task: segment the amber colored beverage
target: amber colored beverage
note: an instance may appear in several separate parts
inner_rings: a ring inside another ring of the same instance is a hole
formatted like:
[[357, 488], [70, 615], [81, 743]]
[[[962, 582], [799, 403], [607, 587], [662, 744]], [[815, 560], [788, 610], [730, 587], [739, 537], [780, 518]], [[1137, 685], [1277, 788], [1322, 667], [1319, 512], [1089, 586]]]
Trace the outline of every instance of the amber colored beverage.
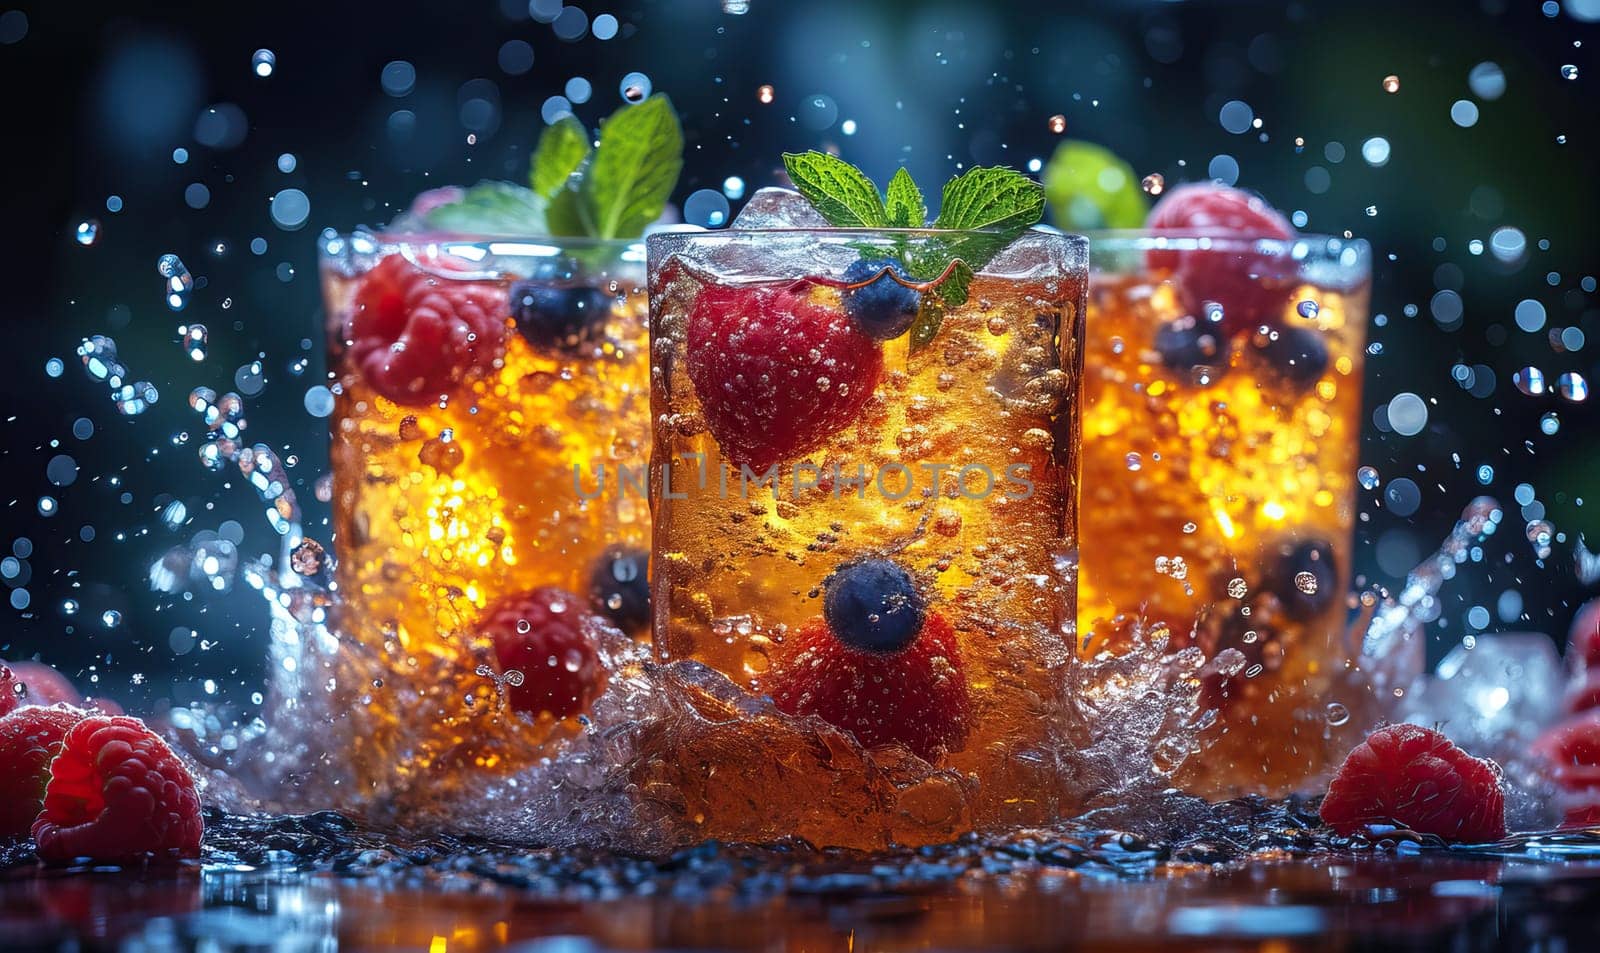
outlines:
[[[938, 232], [799, 229], [665, 234], [649, 239], [653, 365], [654, 638], [659, 660], [703, 662], [752, 694], [791, 700], [803, 713], [819, 658], [803, 647], [835, 623], [824, 612], [831, 588], [865, 560], [908, 585], [903, 596], [926, 604], [924, 631], [948, 631], [931, 664], [970, 701], [970, 715], [953, 734], [899, 744], [870, 695], [889, 690], [889, 709], [921, 688], [898, 678], [921, 648], [866, 653], [877, 667], [830, 709], [833, 722], [884, 758], [913, 753], [975, 783], [971, 814], [941, 814], [914, 831], [895, 832], [901, 842], [950, 836], [964, 828], [1040, 820], [1058, 809], [1055, 733], [1062, 721], [1075, 595], [1068, 574], [1077, 531], [1078, 401], [1087, 246], [1081, 238], [1040, 231], [1025, 232], [978, 271], [963, 302], [922, 311], [908, 332], [870, 328], [871, 308], [905, 295], [878, 266], [885, 261], [937, 256]], [[709, 755], [697, 784], [683, 765], [660, 763], [686, 801], [678, 807], [710, 836], [744, 836], [763, 829], [751, 819], [794, 790], [722, 796], [716, 777], [741, 773], [753, 760], [786, 756], [754, 744]], [[836, 784], [813, 814], [797, 814], [791, 833], [821, 843], [861, 843], [852, 827], [884, 805], [843, 808], [857, 792]], [[925, 699], [929, 725], [938, 721], [945, 702], [936, 690]], [[936, 280], [915, 285], [925, 299], [942, 294]], [[867, 284], [871, 302], [846, 303]], [[878, 596], [857, 579], [855, 596]]]
[[335, 402], [332, 424], [333, 503], [339, 604], [336, 635], [360, 652], [337, 689], [370, 710], [372, 731], [352, 741], [353, 774], [364, 795], [387, 795], [456, 767], [503, 772], [536, 757], [551, 720], [509, 715], [503, 702], [504, 678], [491, 641], [474, 628], [480, 610], [497, 597], [543, 586], [560, 586], [608, 611], [593, 584], [619, 554], [647, 561], [650, 523], [646, 499], [593, 492], [599, 473], [644, 472], [649, 437], [646, 302], [641, 244], [571, 240], [436, 239], [358, 235], [326, 239], [321, 257]]
[[1198, 643], [1211, 659], [1202, 679], [1202, 705], [1218, 714], [1185, 768], [1188, 787], [1210, 794], [1283, 793], [1312, 778], [1360, 737], [1358, 719], [1338, 716], [1360, 701], [1332, 694], [1350, 655], [1346, 640], [1369, 265], [1365, 242], [1309, 236], [1286, 241], [1115, 232], [1094, 237], [1086, 361], [1079, 620], [1082, 653], [1118, 652], [1139, 625], [1180, 645]]

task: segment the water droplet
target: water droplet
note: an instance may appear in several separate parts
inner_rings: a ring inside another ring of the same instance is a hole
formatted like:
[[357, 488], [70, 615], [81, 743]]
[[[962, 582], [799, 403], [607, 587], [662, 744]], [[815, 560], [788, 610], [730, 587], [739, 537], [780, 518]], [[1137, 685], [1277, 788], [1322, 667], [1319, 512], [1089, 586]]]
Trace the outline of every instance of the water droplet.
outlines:
[[1547, 435], [1554, 435], [1560, 430], [1560, 421], [1558, 415], [1554, 412], [1547, 412], [1540, 418], [1540, 428], [1543, 433]]
[[1379, 472], [1374, 468], [1370, 466], [1363, 466], [1358, 469], [1357, 474], [1358, 482], [1363, 489], [1370, 490], [1376, 489], [1380, 484], [1381, 480]]
[[1533, 520], [1528, 523], [1525, 530], [1526, 538], [1532, 546], [1538, 559], [1548, 559], [1552, 552], [1552, 543], [1555, 533], [1553, 524], [1546, 520]]
[[763, 85], [758, 87], [757, 94], [758, 101], [764, 104], [770, 104], [774, 101], [775, 95], [775, 91], [773, 85]]
[[1294, 578], [1294, 584], [1299, 591], [1308, 595], [1314, 595], [1318, 590], [1318, 580], [1314, 573], [1307, 571], [1303, 571], [1296, 574]]
[[1565, 64], [1560, 67], [1560, 74], [1563, 79], [1570, 80], [1576, 80], [1579, 75], [1579, 70], [1577, 66], [1572, 64]]
[[166, 299], [169, 309], [175, 312], [183, 310], [194, 287], [193, 277], [179, 257], [175, 254], [167, 253], [159, 257], [157, 265], [158, 272], [165, 280], [165, 289]]
[[1387, 93], [1393, 94], [1398, 92], [1400, 88], [1400, 79], [1397, 75], [1391, 74], [1384, 77], [1382, 84], [1382, 89]]
[[1137, 452], [1128, 452], [1125, 457], [1125, 464], [1127, 469], [1131, 471], [1139, 471], [1142, 467], [1142, 460], [1141, 455]]
[[1157, 196], [1161, 195], [1165, 188], [1165, 183], [1164, 176], [1159, 173], [1153, 173], [1144, 177], [1141, 181], [1141, 187], [1148, 195]]
[[122, 621], [122, 615], [119, 611], [112, 609], [108, 609], [103, 612], [101, 618], [102, 624], [107, 628], [114, 628], [120, 625]]
[[78, 244], [86, 247], [95, 244], [99, 237], [100, 223], [95, 219], [88, 219], [78, 223], [74, 231], [74, 237]]
[[1344, 705], [1338, 702], [1331, 702], [1326, 705], [1325, 716], [1328, 724], [1336, 727], [1346, 724], [1350, 719], [1351, 715], [1349, 709]]
[[252, 58], [252, 69], [256, 76], [263, 78], [271, 76], [274, 70], [276, 59], [273, 51], [263, 48], [255, 51]]
[[1319, 311], [1319, 305], [1313, 300], [1306, 299], [1299, 302], [1297, 306], [1297, 312], [1302, 318], [1311, 319], [1317, 318]]
[[1057, 114], [1050, 117], [1047, 124], [1049, 131], [1055, 134], [1061, 134], [1065, 132], [1066, 128], [1066, 117], [1061, 114]]
[[619, 86], [620, 93], [625, 100], [631, 103], [639, 103], [649, 96], [652, 90], [651, 80], [648, 76], [640, 72], [630, 72], [621, 79]]
[[1526, 366], [1513, 374], [1514, 385], [1524, 394], [1530, 396], [1539, 396], [1546, 393], [1546, 384], [1544, 374], [1538, 367]]
[[178, 330], [183, 348], [190, 358], [195, 362], [203, 361], [206, 355], [206, 347], [208, 340], [208, 330], [204, 325], [198, 324], [180, 326]]
[[1241, 577], [1235, 577], [1227, 583], [1226, 591], [1229, 597], [1235, 599], [1244, 599], [1248, 593], [1248, 583]]
[[1588, 392], [1588, 386], [1585, 378], [1577, 372], [1566, 372], [1559, 376], [1557, 383], [1557, 392], [1564, 399], [1574, 402], [1581, 402], [1586, 399]]

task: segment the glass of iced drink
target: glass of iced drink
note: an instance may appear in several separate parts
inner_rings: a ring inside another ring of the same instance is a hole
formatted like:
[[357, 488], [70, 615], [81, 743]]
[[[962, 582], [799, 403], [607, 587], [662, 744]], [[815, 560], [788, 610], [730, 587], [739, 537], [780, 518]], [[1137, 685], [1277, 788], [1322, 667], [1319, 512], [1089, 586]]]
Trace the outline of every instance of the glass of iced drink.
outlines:
[[[643, 248], [639, 242], [541, 238], [525, 240], [360, 233], [326, 238], [321, 259], [334, 404], [331, 455], [339, 637], [356, 651], [338, 689], [369, 710], [369, 730], [350, 741], [354, 777], [372, 795], [460, 766], [505, 771], [536, 756], [538, 739], [580, 713], [600, 688], [590, 628], [603, 622], [637, 635], [648, 631], [649, 512], [643, 488], [649, 441], [647, 335]], [[599, 492], [619, 481], [637, 481], [638, 493]], [[538, 657], [516, 637], [532, 631], [540, 638]], [[505, 718], [507, 704], [527, 717]]]
[[[815, 717], [842, 730], [869, 752], [916, 758], [976, 783], [972, 823], [981, 826], [1036, 820], [1054, 813], [1057, 780], [1051, 734], [1061, 724], [1075, 595], [1066, 574], [1076, 535], [1076, 465], [1081, 334], [1088, 247], [1082, 238], [1039, 230], [1022, 231], [972, 275], [950, 264], [967, 236], [931, 229], [830, 228], [822, 226], [657, 234], [649, 238], [653, 389], [654, 635], [658, 660], [701, 662], [790, 715]], [[715, 783], [697, 788], [679, 778], [674, 788], [708, 836], [745, 833], [762, 800], [719, 799]], [[797, 816], [797, 835], [848, 844], [850, 819], [808, 828], [817, 817], [838, 815], [824, 806]], [[757, 746], [713, 755], [705, 774], [741, 772], [743, 759], [774, 758], [774, 753]], [[844, 801], [856, 793], [838, 785], [816, 796]], [[900, 264], [909, 260], [934, 277], [916, 282]], [[968, 282], [961, 294], [941, 285], [951, 280]], [[763, 794], [778, 803], [794, 791]]]
[[1202, 674], [1201, 705], [1217, 714], [1201, 739], [1207, 750], [1188, 759], [1183, 781], [1207, 794], [1292, 791], [1340, 756], [1366, 726], [1350, 714], [1360, 701], [1334, 692], [1351, 656], [1346, 634], [1370, 262], [1368, 246], [1360, 240], [1297, 234], [1257, 197], [1212, 186], [1186, 186], [1155, 207], [1149, 231], [1094, 233], [1086, 357], [1079, 597], [1080, 653], [1123, 652], [1135, 637], [1167, 637], [1174, 646], [1198, 644], [1210, 660]]

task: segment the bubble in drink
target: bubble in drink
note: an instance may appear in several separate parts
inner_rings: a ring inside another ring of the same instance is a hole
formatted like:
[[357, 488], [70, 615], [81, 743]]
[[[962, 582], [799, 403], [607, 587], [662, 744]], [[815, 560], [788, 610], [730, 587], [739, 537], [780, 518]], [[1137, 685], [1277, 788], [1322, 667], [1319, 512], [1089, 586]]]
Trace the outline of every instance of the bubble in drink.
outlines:
[[1296, 574], [1294, 578], [1295, 587], [1301, 592], [1312, 596], [1317, 593], [1319, 585], [1317, 577], [1313, 572], [1303, 571]]

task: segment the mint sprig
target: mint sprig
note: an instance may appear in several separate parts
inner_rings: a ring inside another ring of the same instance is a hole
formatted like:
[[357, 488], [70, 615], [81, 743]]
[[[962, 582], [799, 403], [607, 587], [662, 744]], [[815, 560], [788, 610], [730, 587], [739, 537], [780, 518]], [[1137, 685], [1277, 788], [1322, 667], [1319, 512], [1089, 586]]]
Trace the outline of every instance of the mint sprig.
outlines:
[[[885, 197], [881, 197], [875, 184], [860, 169], [829, 153], [784, 153], [783, 162], [797, 190], [827, 222], [837, 227], [931, 228], [936, 231], [914, 241], [900, 235], [894, 239], [896, 252], [911, 279], [927, 282], [945, 276], [934, 295], [925, 295], [917, 318], [910, 331], [913, 350], [932, 341], [947, 309], [965, 304], [973, 276], [1016, 237], [1041, 220], [1046, 200], [1042, 186], [1021, 173], [1004, 167], [975, 167], [951, 179], [944, 187], [939, 215], [929, 226], [923, 195], [906, 168], [899, 168], [889, 182]], [[863, 250], [870, 255], [882, 251], [876, 247]]]
[[459, 232], [495, 236], [551, 236], [615, 239], [635, 238], [661, 214], [676, 185], [683, 163], [683, 136], [678, 117], [666, 95], [657, 94], [636, 105], [624, 105], [602, 122], [597, 143], [582, 122], [569, 114], [543, 130], [530, 163], [529, 185], [485, 181], [467, 190], [460, 201], [433, 208], [426, 216], [427, 226]]

